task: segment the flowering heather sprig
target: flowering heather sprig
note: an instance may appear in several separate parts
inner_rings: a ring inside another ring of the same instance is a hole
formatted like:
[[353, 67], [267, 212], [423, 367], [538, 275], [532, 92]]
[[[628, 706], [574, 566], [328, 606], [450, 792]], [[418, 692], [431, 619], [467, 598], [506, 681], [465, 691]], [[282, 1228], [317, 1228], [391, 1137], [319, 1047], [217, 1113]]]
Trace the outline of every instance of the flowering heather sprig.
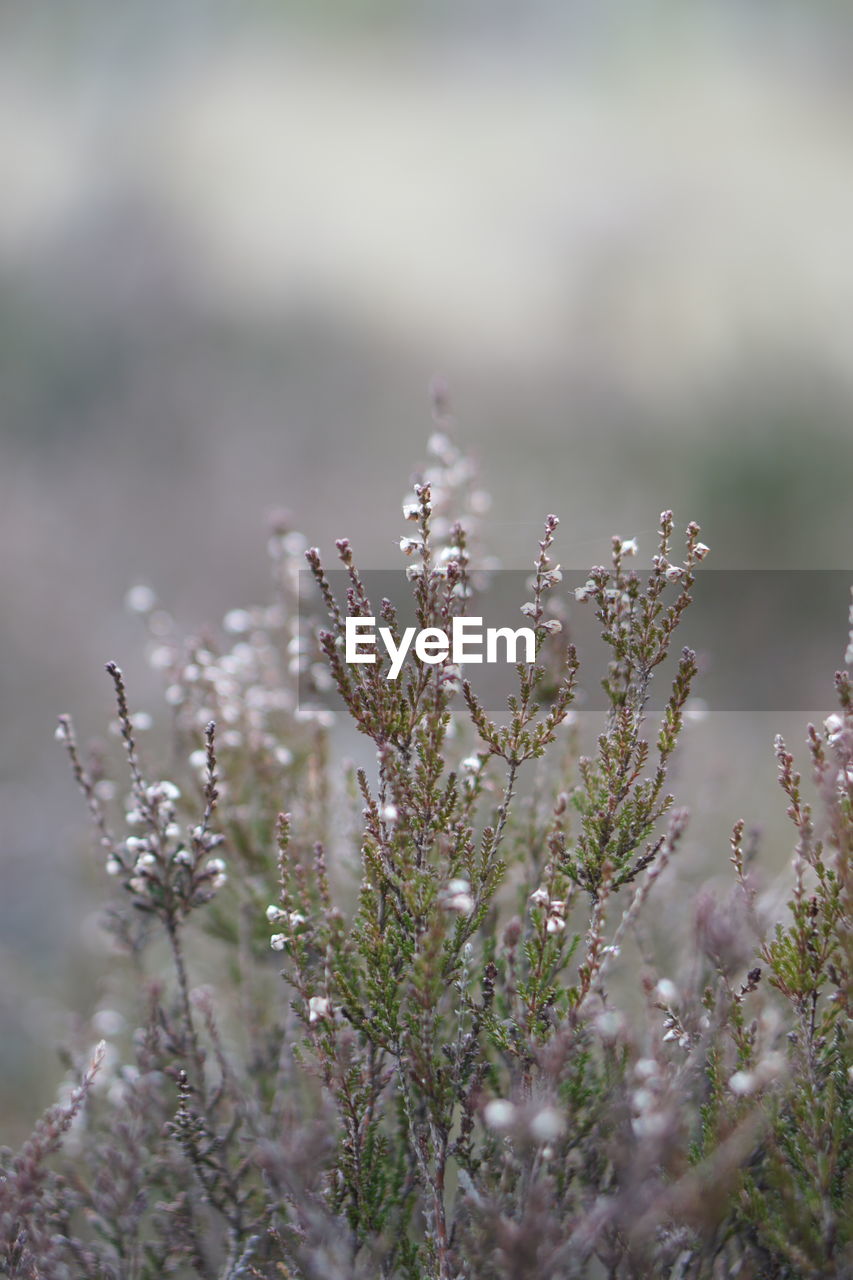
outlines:
[[[685, 564], [671, 565], [672, 512], [662, 512], [658, 548], [644, 590], [638, 572], [623, 570], [626, 542], [613, 539], [612, 569], [594, 568], [580, 598], [595, 600], [603, 639], [614, 655], [603, 686], [609, 702], [607, 729], [598, 739], [598, 756], [580, 759], [581, 784], [573, 797], [581, 815], [581, 828], [574, 849], [566, 848], [563, 865], [567, 873], [595, 899], [600, 890], [604, 864], [612, 863], [615, 888], [629, 882], [654, 861], [663, 846], [663, 836], [653, 834], [675, 798], [664, 790], [668, 769], [683, 723], [683, 713], [697, 669], [694, 652], [683, 649], [656, 739], [657, 760], [651, 767], [649, 739], [643, 736], [649, 687], [655, 670], [667, 656], [676, 629], [691, 599], [695, 565], [709, 550], [698, 541], [699, 527], [694, 521], [687, 526]], [[664, 598], [668, 583], [678, 583], [677, 597], [667, 605]]]

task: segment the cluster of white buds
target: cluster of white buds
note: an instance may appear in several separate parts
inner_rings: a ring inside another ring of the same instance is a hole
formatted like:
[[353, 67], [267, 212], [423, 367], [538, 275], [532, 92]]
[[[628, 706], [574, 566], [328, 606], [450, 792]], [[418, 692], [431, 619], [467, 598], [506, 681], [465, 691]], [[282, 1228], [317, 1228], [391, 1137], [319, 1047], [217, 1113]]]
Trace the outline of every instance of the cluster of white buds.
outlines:
[[680, 1048], [689, 1050], [691, 1043], [691, 1038], [683, 1026], [680, 1019], [673, 1006], [677, 1005], [679, 998], [679, 993], [675, 984], [668, 978], [661, 978], [655, 986], [656, 1006], [665, 1012], [662, 1041], [666, 1043], [677, 1042]]
[[[304, 630], [282, 603], [269, 606], [231, 609], [223, 616], [222, 630], [229, 639], [220, 646], [208, 640], [178, 638], [170, 619], [165, 630], [148, 625], [152, 640], [147, 660], [166, 677], [165, 701], [175, 708], [181, 727], [190, 734], [214, 719], [218, 726], [217, 745], [222, 750], [261, 752], [287, 767], [293, 759], [279, 760], [282, 732], [281, 715], [294, 715], [297, 695], [288, 675], [297, 677], [304, 697], [306, 679], [314, 690], [330, 679], [326, 665], [318, 661], [313, 645]], [[291, 531], [271, 538], [272, 558], [298, 575], [305, 544], [304, 536]], [[194, 751], [189, 758], [192, 769], [204, 778], [206, 759], [204, 751]], [[220, 799], [227, 797], [226, 783], [221, 783]], [[281, 656], [283, 649], [288, 653], [283, 665]]]
[[632, 1128], [637, 1137], [644, 1138], [658, 1137], [667, 1130], [669, 1122], [668, 1114], [663, 1110], [663, 1100], [667, 1085], [664, 1065], [651, 1058], [640, 1058], [635, 1062], [633, 1070], [638, 1082], [637, 1087], [631, 1092]]
[[211, 891], [215, 892], [222, 888], [227, 881], [226, 864], [222, 858], [211, 858], [207, 862], [204, 868], [205, 874], [210, 876], [210, 882], [209, 887]]
[[827, 741], [833, 747], [842, 741], [845, 730], [845, 722], [843, 717], [837, 713], [833, 713], [824, 720], [824, 726], [827, 736]]
[[266, 908], [266, 918], [270, 924], [286, 924], [289, 932], [273, 934], [270, 939], [270, 946], [275, 951], [283, 951], [295, 931], [306, 922], [305, 916], [296, 911], [286, 911], [272, 904]]
[[182, 793], [172, 781], [160, 780], [137, 790], [129, 803], [125, 817], [130, 828], [148, 828], [144, 834], [128, 835], [119, 847], [112, 848], [106, 864], [107, 874], [126, 877], [126, 884], [143, 908], [156, 910], [162, 903], [161, 892], [169, 889], [173, 902], [175, 894], [184, 911], [208, 901], [227, 883], [226, 863], [220, 856], [210, 856], [224, 840], [224, 836], [209, 830], [204, 823], [191, 828], [186, 836], [176, 819], [176, 804]]
[[574, 596], [577, 601], [582, 603], [587, 601], [594, 597], [597, 591], [598, 587], [596, 583], [592, 578], [588, 578], [583, 586], [574, 589]]
[[472, 542], [476, 540], [479, 519], [490, 506], [489, 494], [474, 487], [475, 467], [449, 435], [450, 422], [447, 416], [444, 391], [436, 394], [436, 429], [429, 438], [427, 445], [428, 462], [422, 473], [423, 485], [415, 485], [412, 492], [406, 495], [402, 508], [403, 518], [416, 524], [421, 517], [423, 487], [428, 485], [430, 524], [434, 542], [433, 550], [439, 575], [445, 559], [460, 559], [461, 549], [452, 545], [456, 519], [462, 520], [467, 533], [466, 558]]
[[566, 926], [567, 900], [553, 899], [547, 889], [540, 887], [530, 895], [530, 901], [536, 906], [544, 908], [546, 913], [546, 931], [551, 934], [562, 932]]
[[475, 903], [471, 891], [471, 885], [467, 879], [457, 878], [449, 881], [442, 898], [443, 905], [447, 909], [463, 915], [470, 915], [474, 908]]

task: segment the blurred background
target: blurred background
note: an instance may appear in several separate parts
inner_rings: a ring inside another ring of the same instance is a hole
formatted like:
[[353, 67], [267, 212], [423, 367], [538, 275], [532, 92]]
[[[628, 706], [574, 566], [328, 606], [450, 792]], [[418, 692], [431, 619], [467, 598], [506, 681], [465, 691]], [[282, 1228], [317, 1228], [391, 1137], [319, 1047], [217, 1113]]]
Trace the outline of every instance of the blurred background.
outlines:
[[[58, 712], [73, 712], [82, 740], [103, 729], [112, 712], [104, 660], [121, 660], [138, 706], [156, 689], [144, 662], [142, 629], [122, 609], [127, 587], [143, 580], [188, 628], [266, 597], [268, 511], [286, 505], [297, 527], [328, 554], [335, 536], [350, 535], [365, 565], [393, 567], [401, 497], [430, 428], [429, 379], [448, 378], [460, 442], [478, 457], [491, 508], [492, 548], [508, 568], [529, 564], [544, 513], [560, 513], [562, 563], [582, 569], [607, 557], [609, 534], [636, 535], [648, 555], [660, 508], [700, 521], [716, 567], [849, 568], [853, 461], [853, 17], [845, 2], [582, 3], [578, 0], [350, 0], [344, 5], [266, 0], [235, 6], [216, 0], [79, 0], [59, 6], [39, 1], [0, 8], [0, 863], [0, 1065], [3, 1133], [15, 1140], [57, 1087], [59, 1010], [91, 1010], [102, 958], [91, 954], [85, 815], [52, 732]], [[781, 728], [800, 741], [805, 717], [727, 715], [697, 723], [694, 779], [706, 854], [724, 872], [732, 820], [758, 820], [773, 795], [772, 735]], [[783, 867], [790, 846], [770, 831], [769, 862]], [[735, 731], [745, 746], [737, 765], [725, 741]], [[844, 649], [846, 618], [838, 617], [838, 656]]]

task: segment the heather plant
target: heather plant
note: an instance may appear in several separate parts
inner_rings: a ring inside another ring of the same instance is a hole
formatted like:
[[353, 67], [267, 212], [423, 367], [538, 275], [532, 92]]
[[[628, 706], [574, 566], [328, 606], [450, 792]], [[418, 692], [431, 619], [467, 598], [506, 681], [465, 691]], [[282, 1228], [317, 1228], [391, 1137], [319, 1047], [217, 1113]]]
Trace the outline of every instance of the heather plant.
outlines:
[[[67, 1089], [18, 1154], [4, 1153], [0, 1198], [0, 1257], [9, 1277], [153, 1280], [157, 1277], [466, 1280], [530, 1277], [834, 1277], [850, 1268], [849, 856], [853, 832], [853, 710], [848, 672], [836, 675], [837, 711], [807, 733], [813, 801], [784, 743], [776, 741], [779, 780], [797, 837], [788, 905], [772, 919], [757, 886], [755, 850], [738, 819], [727, 852], [733, 869], [730, 900], [699, 896], [688, 954], [669, 950], [664, 974], [655, 959], [653, 916], [687, 829], [689, 799], [669, 789], [697, 661], [676, 639], [708, 550], [691, 522], [679, 551], [672, 512], [663, 512], [650, 572], [629, 569], [637, 541], [614, 537], [608, 566], [594, 566], [571, 607], [594, 609], [610, 662], [602, 685], [607, 707], [596, 736], [574, 712], [584, 670], [567, 634], [556, 516], [546, 517], [521, 615], [535, 634], [535, 660], [518, 663], [504, 713], [496, 716], [457, 662], [410, 657], [393, 680], [387, 653], [365, 663], [346, 660], [346, 619], [377, 619], [399, 646], [402, 618], [390, 599], [372, 600], [349, 541], [337, 541], [346, 592], [301, 535], [279, 522], [270, 539], [274, 599], [264, 608], [229, 611], [221, 629], [185, 639], [148, 590], [135, 589], [129, 602], [148, 622], [150, 662], [162, 672], [175, 749], [169, 767], [152, 767], [122, 671], [110, 662], [128, 796], [110, 779], [104, 751], [82, 752], [67, 716], [58, 725], [116, 891], [106, 919], [116, 954], [110, 1000], [93, 1019], [108, 1043], [70, 1045]], [[430, 441], [431, 460], [402, 505], [409, 532], [400, 540], [418, 628], [445, 631], [470, 608], [473, 581], [485, 563], [480, 519], [487, 505], [470, 464], [442, 429]], [[369, 746], [361, 768], [341, 763], [334, 715], [350, 719]], [[660, 716], [651, 715], [650, 691], [669, 654], [676, 664]], [[304, 560], [317, 587], [315, 606], [296, 599]]]

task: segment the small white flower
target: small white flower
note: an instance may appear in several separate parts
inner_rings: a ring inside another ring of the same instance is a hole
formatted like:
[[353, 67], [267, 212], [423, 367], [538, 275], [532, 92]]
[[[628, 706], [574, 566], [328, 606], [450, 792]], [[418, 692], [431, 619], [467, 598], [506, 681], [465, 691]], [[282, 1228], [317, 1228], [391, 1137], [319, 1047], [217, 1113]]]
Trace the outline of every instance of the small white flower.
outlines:
[[143, 853], [136, 861], [134, 870], [139, 871], [149, 869], [157, 866], [157, 857], [152, 853]]
[[524, 616], [535, 617], [537, 613], [537, 606], [535, 602], [531, 601], [525, 603], [520, 607], [520, 611]]
[[551, 1106], [544, 1106], [530, 1121], [529, 1131], [534, 1140], [541, 1143], [552, 1141], [560, 1137], [565, 1130], [565, 1120], [563, 1115], [555, 1108]]
[[444, 898], [444, 905], [447, 909], [465, 915], [470, 915], [474, 908], [475, 903], [470, 891], [470, 885], [467, 880], [455, 879], [449, 882]]
[[398, 817], [398, 811], [396, 805], [389, 803], [382, 808], [381, 815], [383, 821], [391, 825], [396, 824]]
[[208, 860], [206, 867], [206, 871], [215, 875], [220, 875], [225, 871], [226, 865], [223, 859], [219, 858], [213, 858]]
[[421, 540], [408, 537], [402, 537], [399, 542], [400, 551], [407, 556], [411, 556], [416, 551], [420, 549], [422, 545]]
[[131, 726], [139, 732], [144, 732], [150, 729], [153, 723], [151, 715], [147, 712], [143, 711], [137, 711], [130, 716]]
[[107, 859], [105, 868], [108, 875], [113, 876], [119, 875], [123, 871], [123, 867], [120, 861], [114, 856], [112, 855]]
[[549, 934], [553, 934], [565, 930], [566, 926], [566, 921], [561, 915], [550, 915], [547, 920], [546, 929]]
[[293, 756], [291, 751], [285, 746], [277, 745], [274, 751], [274, 755], [277, 763], [284, 767], [289, 766], [293, 761]]
[[418, 521], [420, 513], [420, 506], [418, 502], [404, 502], [402, 509], [403, 517], [409, 521]]
[[126, 1025], [125, 1019], [121, 1013], [110, 1009], [101, 1009], [94, 1014], [92, 1020], [93, 1030], [98, 1034], [105, 1037], [121, 1034]]
[[282, 546], [285, 552], [291, 556], [301, 556], [305, 550], [307, 545], [307, 540], [303, 534], [296, 530], [292, 530], [283, 536], [281, 540]]
[[699, 541], [694, 548], [694, 553], [697, 560], [702, 560], [709, 554], [710, 548], [705, 544]]
[[541, 624], [544, 630], [550, 634], [559, 634], [562, 630], [562, 623], [557, 619], [549, 619]]
[[668, 978], [661, 978], [658, 982], [655, 989], [656, 994], [661, 1002], [667, 1005], [671, 1005], [678, 1001], [678, 990], [674, 983]]
[[607, 1009], [595, 1019], [595, 1026], [602, 1039], [607, 1041], [616, 1039], [624, 1029], [625, 1023], [621, 1014], [616, 1010]]
[[151, 785], [147, 790], [148, 798], [155, 802], [160, 798], [164, 798], [173, 801], [180, 798], [181, 793], [179, 788], [172, 782], [166, 780], [162, 780]]
[[279, 952], [283, 950], [288, 940], [286, 935], [282, 933], [271, 935], [270, 942], [270, 947], [275, 951]]
[[665, 572], [666, 579], [671, 582], [678, 582], [683, 576], [684, 572], [683, 568], [676, 566], [669, 566]]
[[150, 587], [143, 585], [136, 585], [129, 590], [125, 597], [125, 605], [129, 612], [141, 614], [148, 614], [153, 610], [157, 602], [155, 593]]
[[420, 564], [412, 564], [406, 567], [406, 576], [409, 581], [412, 581], [423, 575], [423, 566]]
[[228, 632], [232, 634], [239, 634], [244, 633], [250, 630], [252, 626], [252, 619], [251, 615], [246, 609], [231, 609], [225, 616], [223, 620], [223, 628]]
[[328, 998], [315, 996], [309, 999], [309, 1022], [313, 1023], [323, 1018], [328, 1018], [331, 1014], [331, 1003]]
[[730, 1078], [728, 1083], [731, 1091], [738, 1096], [743, 1096], [752, 1092], [755, 1088], [758, 1082], [755, 1074], [747, 1071], [740, 1070], [734, 1073]]
[[623, 556], [632, 557], [637, 555], [639, 549], [637, 539], [634, 537], [621, 541], [621, 552]]
[[266, 908], [266, 917], [269, 923], [278, 923], [285, 919], [286, 913], [276, 905], [272, 904]]
[[504, 1131], [512, 1127], [516, 1117], [516, 1108], [511, 1101], [504, 1099], [492, 1099], [485, 1106], [483, 1110], [483, 1119], [489, 1127], [499, 1131]]
[[144, 895], [147, 891], [148, 887], [148, 883], [143, 877], [132, 877], [128, 882], [131, 889], [137, 894]]
[[175, 656], [173, 649], [167, 645], [160, 645], [152, 649], [148, 657], [148, 662], [151, 667], [156, 670], [164, 670], [169, 668], [173, 663]]
[[633, 1132], [639, 1137], [653, 1137], [660, 1136], [667, 1128], [667, 1117], [662, 1111], [651, 1111], [635, 1117], [631, 1121]]
[[632, 1092], [632, 1105], [635, 1111], [639, 1113], [651, 1110], [654, 1105], [655, 1100], [654, 1095], [650, 1089], [642, 1087]]
[[473, 774], [477, 773], [481, 770], [483, 763], [482, 759], [476, 755], [472, 755], [462, 760], [460, 764], [460, 769], [464, 772]]
[[838, 740], [842, 733], [844, 728], [844, 722], [842, 717], [836, 713], [833, 713], [824, 720], [824, 727], [827, 733], [830, 744], [834, 744]]
[[434, 432], [429, 438], [427, 444], [427, 451], [434, 456], [445, 462], [451, 461], [455, 458], [457, 451], [450, 440], [447, 435], [441, 432]]
[[539, 886], [530, 896], [530, 901], [535, 905], [542, 906], [550, 904], [550, 896], [546, 888]]

